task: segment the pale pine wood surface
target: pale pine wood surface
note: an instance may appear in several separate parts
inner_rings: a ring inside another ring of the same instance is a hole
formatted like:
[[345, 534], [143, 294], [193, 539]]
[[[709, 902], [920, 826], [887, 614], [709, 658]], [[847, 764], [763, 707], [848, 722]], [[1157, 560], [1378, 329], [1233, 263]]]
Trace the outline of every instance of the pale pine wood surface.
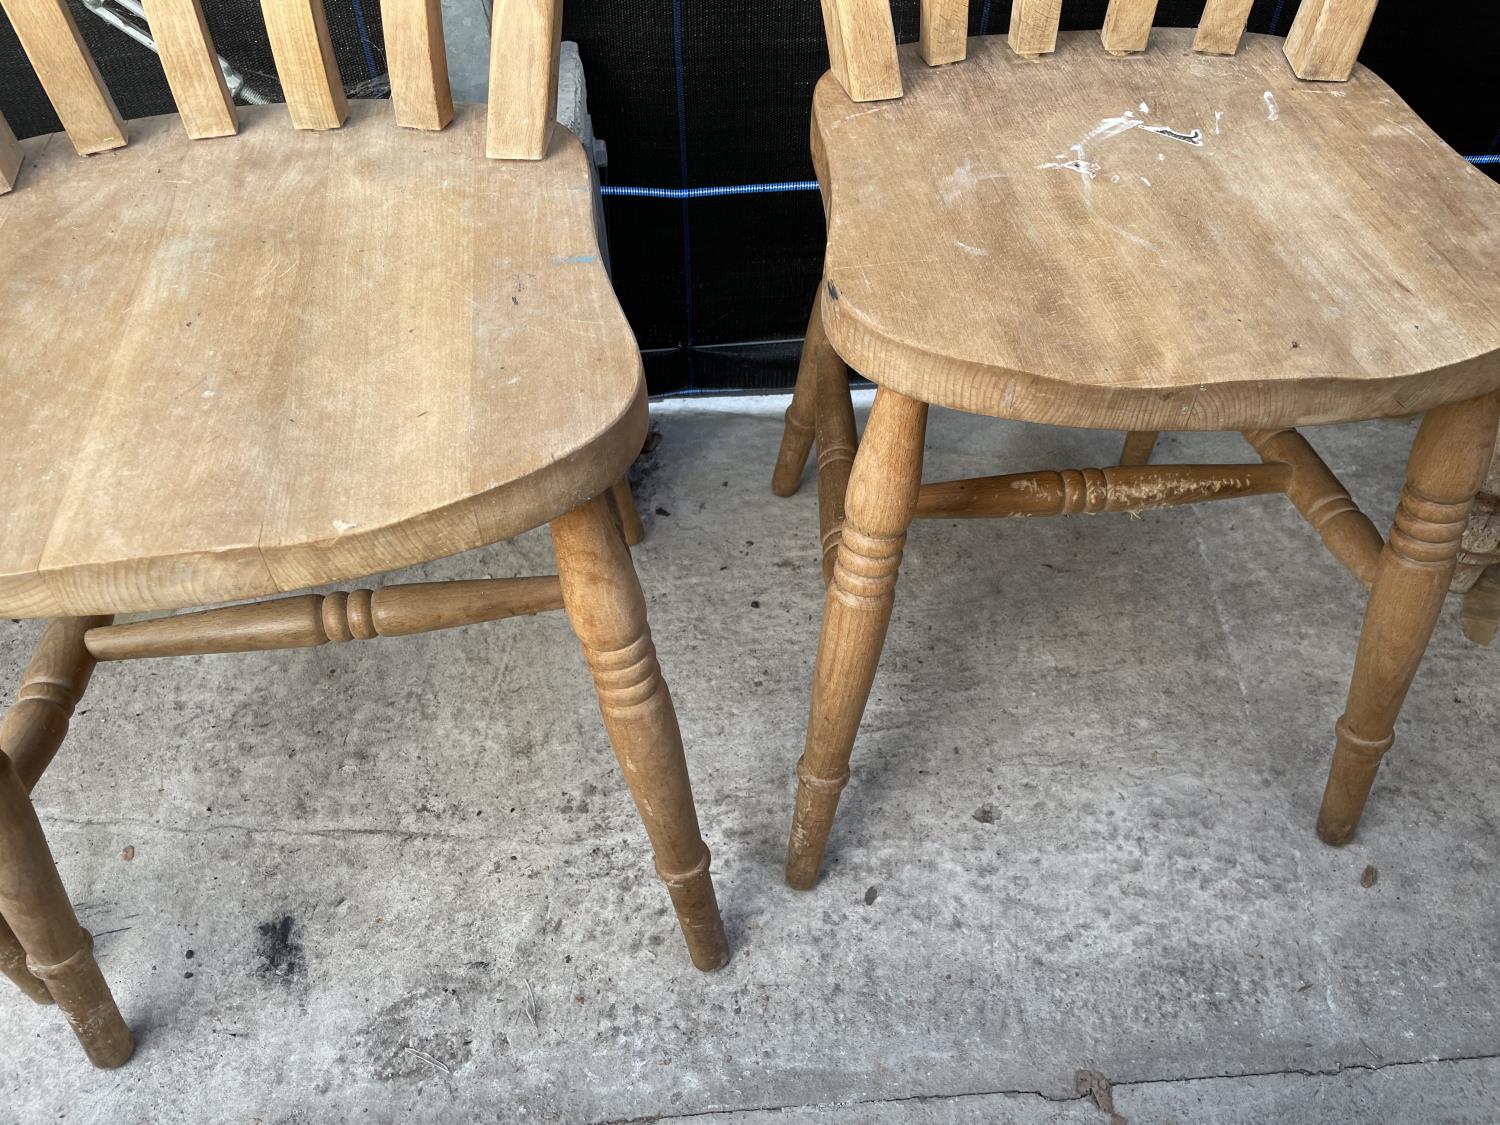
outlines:
[[[1191, 30], [1155, 29], [1149, 51], [1120, 59], [1104, 53], [1095, 32], [1064, 33], [1054, 56], [1019, 59], [996, 37], [972, 40], [966, 63], [934, 71], [903, 47], [906, 97], [877, 105], [857, 105], [826, 75], [815, 94], [813, 145], [830, 210], [824, 327], [842, 358], [879, 384], [934, 404], [1003, 417], [1119, 429], [1256, 429], [1404, 414], [1481, 395], [1500, 383], [1500, 191], [1440, 141], [1380, 78], [1361, 68], [1341, 86], [1297, 81], [1274, 38], [1250, 35], [1233, 59], [1193, 54]], [[1132, 120], [1201, 135], [1201, 147], [1129, 124]], [[1092, 178], [1064, 164], [1080, 160]]]
[[610, 487], [628, 467], [646, 435], [646, 402], [638, 352], [598, 257], [587, 157], [574, 137], [559, 129], [545, 161], [514, 163], [485, 160], [483, 110], [462, 106], [451, 129], [425, 136], [394, 128], [388, 103], [354, 103], [349, 125], [335, 134], [291, 130], [281, 106], [242, 108], [240, 137], [190, 143], [175, 116], [133, 122], [131, 146], [84, 162], [59, 136], [23, 142], [28, 166], [18, 189], [0, 201], [0, 299], [8, 329], [0, 338], [0, 410], [10, 451], [0, 476], [0, 613], [22, 616], [119, 612], [215, 603], [363, 576], [500, 540], [547, 521]]
[[199, 0], [146, 0], [145, 5], [151, 33], [156, 42], [162, 65], [185, 130], [190, 137], [198, 139], [233, 135], [237, 129], [237, 118]]

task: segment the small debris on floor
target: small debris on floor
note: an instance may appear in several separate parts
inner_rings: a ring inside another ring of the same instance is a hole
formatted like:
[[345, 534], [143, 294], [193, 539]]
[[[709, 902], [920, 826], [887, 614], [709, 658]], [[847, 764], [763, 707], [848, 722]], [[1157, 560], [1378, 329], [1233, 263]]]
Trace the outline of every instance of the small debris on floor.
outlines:
[[1127, 1125], [1127, 1119], [1115, 1111], [1112, 1094], [1112, 1085], [1103, 1073], [1089, 1070], [1076, 1070], [1075, 1075], [1075, 1089], [1078, 1094], [1091, 1100], [1098, 1109], [1109, 1115], [1109, 1125]]
[[135, 848], [132, 846], [126, 846], [121, 853], [122, 860], [129, 862], [135, 858]]
[[986, 804], [976, 809], [972, 814], [972, 818], [977, 822], [983, 824], [993, 824], [995, 821], [995, 811], [992, 805]]
[[868, 906], [874, 904], [878, 897], [878, 888], [875, 886], [870, 886], [864, 894], [864, 903]]
[[1361, 886], [1367, 889], [1373, 887], [1376, 883], [1378, 879], [1378, 869], [1373, 865], [1367, 865], [1363, 871], [1360, 880]]
[[669, 517], [671, 513], [663, 507], [658, 506], [654, 509], [656, 516]]

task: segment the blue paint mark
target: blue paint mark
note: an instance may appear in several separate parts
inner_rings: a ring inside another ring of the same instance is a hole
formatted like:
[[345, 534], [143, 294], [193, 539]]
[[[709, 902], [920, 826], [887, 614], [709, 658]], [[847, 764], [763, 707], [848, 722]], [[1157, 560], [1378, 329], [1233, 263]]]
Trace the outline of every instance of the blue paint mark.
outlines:
[[984, 0], [981, 15], [979, 30], [980, 34], [984, 35], [988, 34], [991, 5], [991, 0]]
[[1465, 159], [1472, 164], [1479, 165], [1483, 165], [1500, 164], [1500, 154], [1487, 154], [1485, 155], [1474, 155], [1466, 156]]
[[369, 79], [372, 83], [378, 80], [379, 76], [373, 54], [371, 41], [362, 7], [361, 0], [351, 0], [352, 8], [357, 31], [359, 36]]
[[557, 266], [577, 264], [591, 264], [598, 261], [598, 257], [590, 254], [582, 254], [563, 257], [554, 257], [553, 264]]
[[670, 188], [606, 185], [601, 188], [602, 195], [609, 196], [685, 200], [742, 195], [768, 194], [817, 190], [819, 185], [815, 180], [728, 185], [692, 188]]

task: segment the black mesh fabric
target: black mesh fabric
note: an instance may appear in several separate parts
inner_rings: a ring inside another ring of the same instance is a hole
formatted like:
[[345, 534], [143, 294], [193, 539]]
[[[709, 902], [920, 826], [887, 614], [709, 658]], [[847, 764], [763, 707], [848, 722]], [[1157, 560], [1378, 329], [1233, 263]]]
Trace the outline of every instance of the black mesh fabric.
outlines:
[[[807, 144], [811, 88], [827, 64], [818, 2], [808, 0], [567, 0], [564, 35], [580, 43], [596, 131], [609, 145], [608, 187], [676, 190], [812, 180]], [[653, 393], [788, 387], [822, 256], [822, 214], [816, 190], [795, 190], [686, 199], [610, 195], [605, 203], [615, 286], [641, 344]], [[1500, 65], [1500, 5], [1459, 0], [1388, 1], [1379, 8], [1362, 56], [1452, 145], [1467, 156], [1500, 152], [1500, 104], [1492, 93]], [[172, 111], [157, 57], [71, 1], [77, 21], [123, 113], [129, 118]], [[383, 92], [385, 68], [378, 0], [325, 0], [340, 68], [352, 94]], [[280, 98], [257, 0], [203, 0], [217, 48], [263, 95]], [[6, 21], [0, 14], [0, 108], [21, 137], [56, 130], [58, 124]], [[1254, 0], [1249, 30], [1285, 34], [1298, 0]], [[1004, 33], [1010, 19], [1008, 0], [970, 0], [970, 33]], [[1098, 28], [1106, 0], [1064, 0], [1063, 27]], [[1196, 24], [1204, 0], [1160, 0], [1158, 25]], [[898, 34], [905, 42], [916, 36], [918, 0], [893, 0]], [[1476, 77], [1489, 88], [1486, 96], [1475, 98]]]

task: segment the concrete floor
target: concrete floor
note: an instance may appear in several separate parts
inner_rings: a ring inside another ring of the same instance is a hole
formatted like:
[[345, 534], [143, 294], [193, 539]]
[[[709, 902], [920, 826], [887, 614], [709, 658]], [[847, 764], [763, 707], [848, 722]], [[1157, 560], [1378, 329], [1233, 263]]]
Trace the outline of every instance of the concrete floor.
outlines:
[[[1115, 1111], [1131, 1122], [1494, 1122], [1500, 1081], [1500, 652], [1467, 645], [1448, 606], [1356, 843], [1329, 850], [1311, 832], [1364, 598], [1278, 496], [1125, 518], [919, 525], [909, 547], [893, 626], [820, 887], [809, 895], [785, 889], [779, 872], [821, 605], [813, 489], [779, 501], [766, 488], [784, 399], [655, 406], [661, 446], [638, 468], [650, 538], [637, 552], [663, 665], [677, 699], [735, 960], [716, 976], [689, 967], [561, 615], [337, 649], [103, 667], [60, 757], [35, 794], [62, 870], [140, 1046], [123, 1070], [90, 1071], [57, 1013], [0, 993], [0, 1120], [7, 1122], [624, 1121], [698, 1119], [724, 1125], [1108, 1124], [1110, 1117], [1074, 1086], [1080, 1068], [1111, 1079]], [[1002, 424], [934, 411], [928, 478], [1111, 461], [1119, 436]], [[1319, 431], [1313, 437], [1373, 514], [1391, 511], [1412, 424]], [[544, 572], [552, 567], [545, 533], [423, 569], [436, 578]], [[1243, 459], [1238, 438], [1174, 435], [1164, 453], [1178, 460]], [[17, 680], [38, 625], [0, 621], [0, 679]]]

